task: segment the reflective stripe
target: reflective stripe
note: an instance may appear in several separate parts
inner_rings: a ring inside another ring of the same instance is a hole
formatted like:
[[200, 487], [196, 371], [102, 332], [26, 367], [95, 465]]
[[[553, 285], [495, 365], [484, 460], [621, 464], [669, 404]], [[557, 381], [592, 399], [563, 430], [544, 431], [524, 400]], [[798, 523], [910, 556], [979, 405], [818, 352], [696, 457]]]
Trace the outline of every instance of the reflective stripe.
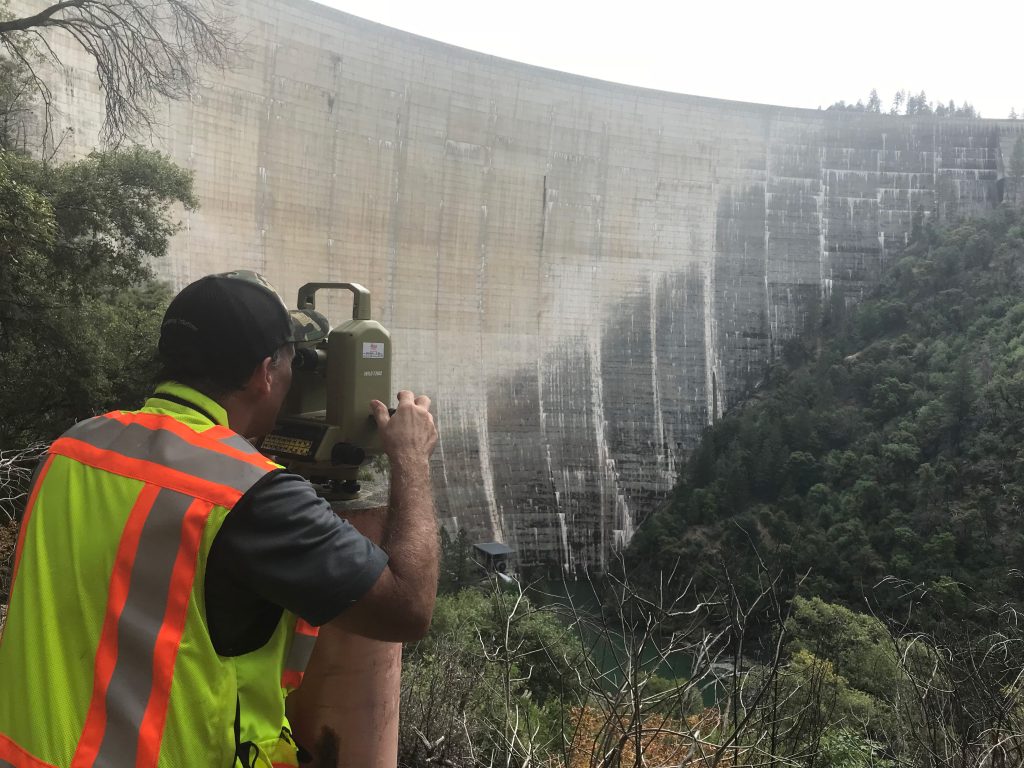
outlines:
[[5, 735], [0, 734], [0, 768], [55, 768], [52, 765], [34, 757]]
[[285, 665], [288, 670], [303, 672], [307, 666], [315, 645], [317, 637], [297, 634], [294, 637]]
[[206, 500], [230, 508], [238, 501], [242, 493], [229, 487], [202, 479], [153, 462], [123, 456], [111, 451], [103, 450], [71, 438], [60, 438], [49, 447], [51, 452], [92, 467], [161, 487]]
[[151, 429], [136, 423], [125, 424], [113, 418], [97, 417], [80, 423], [67, 432], [58, 442], [68, 439], [77, 440], [104, 451], [111, 451], [125, 457], [158, 464], [209, 482], [227, 486], [243, 493], [275, 466], [263, 458], [261, 466], [254, 465], [248, 458], [234, 457], [211, 450], [208, 446], [189, 441], [168, 429]]
[[94, 676], [92, 696], [85, 723], [72, 766], [86, 766], [92, 764], [100, 746], [106, 724], [106, 696], [117, 660], [119, 623], [126, 603], [131, 582], [131, 574], [137, 554], [141, 533], [160, 490], [157, 486], [146, 486], [136, 499], [120, 539], [111, 578], [104, 621], [93, 669]]
[[185, 424], [170, 416], [141, 412], [113, 412], [100, 417], [126, 425], [136, 424], [152, 430], [163, 430], [171, 432], [196, 447], [226, 455], [234, 459], [266, 469], [277, 467], [264, 456], [244, 437], [224, 426], [216, 425], [201, 432], [196, 431]]
[[[122, 531], [109, 533], [117, 543], [104, 616], [92, 669], [92, 693], [71, 768], [157, 768], [167, 720], [169, 699], [196, 580], [198, 557], [207, 523], [214, 505], [231, 509], [245, 491], [277, 467], [240, 436], [225, 427], [214, 427], [199, 434], [173, 418], [150, 414], [116, 413], [79, 423], [50, 447], [51, 454], [34, 486], [24, 521], [28, 522], [36, 494], [55, 455], [67, 457], [82, 464], [144, 482]], [[31, 756], [0, 733], [0, 768], [54, 768]], [[279, 646], [275, 662], [281, 663]]]
[[192, 586], [199, 539], [212, 506], [175, 491], [147, 486], [138, 498], [122, 537], [113, 574], [103, 633], [96, 657], [93, 695], [83, 733], [72, 764], [73, 768], [129, 766], [144, 768], [157, 763], [173, 669]]
[[233, 432], [223, 437], [214, 438], [220, 443], [229, 446], [237, 450], [242, 451], [247, 449], [252, 450], [256, 450], [250, 442], [240, 435]]
[[141, 728], [138, 767], [156, 766], [168, 708], [175, 663], [183, 634], [196, 573], [196, 565], [204, 530], [213, 505], [195, 499], [187, 511], [183, 522], [181, 540], [173, 570], [167, 604], [154, 655], [154, 667], [157, 672]]
[[282, 675], [282, 687], [290, 689], [298, 688], [313, 651], [318, 634], [320, 629], [313, 626], [299, 618], [296, 623], [295, 630]]

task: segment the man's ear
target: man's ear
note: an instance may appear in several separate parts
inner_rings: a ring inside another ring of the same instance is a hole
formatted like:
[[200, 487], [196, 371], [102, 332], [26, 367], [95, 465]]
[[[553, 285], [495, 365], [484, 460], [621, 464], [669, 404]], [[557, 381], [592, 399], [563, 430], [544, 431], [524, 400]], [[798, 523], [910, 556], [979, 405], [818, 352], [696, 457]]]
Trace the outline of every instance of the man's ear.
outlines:
[[245, 389], [255, 395], [268, 395], [271, 389], [272, 377], [272, 358], [268, 356], [255, 368], [249, 379], [246, 383]]

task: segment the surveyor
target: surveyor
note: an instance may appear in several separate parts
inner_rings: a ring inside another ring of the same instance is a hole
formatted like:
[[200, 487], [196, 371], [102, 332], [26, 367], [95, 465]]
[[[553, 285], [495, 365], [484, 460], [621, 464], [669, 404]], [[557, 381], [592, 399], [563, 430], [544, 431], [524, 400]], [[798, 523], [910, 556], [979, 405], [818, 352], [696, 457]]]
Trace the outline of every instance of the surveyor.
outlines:
[[336, 619], [352, 632], [388, 642], [414, 639], [425, 633], [432, 615], [437, 577], [438, 545], [428, 460], [438, 437], [426, 396], [401, 390], [393, 415], [383, 402], [368, 403], [392, 467], [389, 511], [380, 548], [335, 515], [307, 481], [284, 471], [254, 449], [252, 441], [270, 431], [290, 385], [293, 335], [289, 313], [277, 293], [255, 273], [209, 275], [186, 287], [170, 302], [158, 340], [164, 379], [140, 411], [118, 411], [80, 422], [53, 443], [35, 478], [23, 517], [7, 621], [0, 645], [0, 766], [20, 768], [111, 766], [166, 768], [297, 765], [299, 756], [284, 713], [285, 695], [298, 684], [319, 625]]

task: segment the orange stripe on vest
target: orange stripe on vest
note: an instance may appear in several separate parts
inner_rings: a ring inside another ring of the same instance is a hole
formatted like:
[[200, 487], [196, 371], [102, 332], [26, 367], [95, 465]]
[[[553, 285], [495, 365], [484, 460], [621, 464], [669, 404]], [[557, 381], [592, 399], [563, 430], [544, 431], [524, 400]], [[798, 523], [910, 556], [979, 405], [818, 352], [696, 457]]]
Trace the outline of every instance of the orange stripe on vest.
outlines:
[[137, 424], [153, 430], [164, 430], [172, 433], [194, 446], [221, 454], [263, 469], [277, 469], [276, 465], [254, 449], [250, 454], [218, 441], [222, 439], [238, 436], [233, 430], [217, 425], [203, 432], [197, 432], [186, 425], [169, 416], [146, 413], [112, 412], [103, 417], [125, 424]]
[[112, 451], [97, 448], [74, 438], [63, 437], [53, 443], [50, 451], [96, 468], [157, 485], [191, 496], [201, 498], [221, 506], [232, 507], [241, 496], [240, 492], [222, 484], [214, 483], [153, 462], [127, 457]]
[[300, 685], [303, 678], [303, 672], [286, 668], [282, 674], [281, 683], [282, 687], [291, 690], [297, 689]]
[[0, 733], [0, 760], [4, 760], [14, 766], [14, 768], [55, 768], [55, 766], [38, 759], [31, 755], [18, 745], [6, 736]]
[[159, 492], [159, 487], [147, 485], [137, 498], [122, 534], [117, 553], [108, 594], [107, 610], [94, 665], [94, 681], [92, 697], [81, 737], [70, 768], [85, 768], [92, 765], [97, 755], [106, 727], [106, 699], [108, 687], [116, 664], [118, 648], [118, 624], [128, 595], [131, 574], [143, 526]]

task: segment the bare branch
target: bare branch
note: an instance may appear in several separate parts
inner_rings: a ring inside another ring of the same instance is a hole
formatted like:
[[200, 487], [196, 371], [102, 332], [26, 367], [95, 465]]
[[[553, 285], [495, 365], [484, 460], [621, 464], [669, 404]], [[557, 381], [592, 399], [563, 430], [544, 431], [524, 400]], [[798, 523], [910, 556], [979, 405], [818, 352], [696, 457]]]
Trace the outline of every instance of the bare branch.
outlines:
[[64, 64], [45, 36], [48, 29], [65, 31], [92, 58], [105, 102], [104, 139], [114, 144], [152, 126], [152, 110], [157, 98], [182, 99], [196, 92], [205, 68], [225, 68], [241, 50], [237, 37], [231, 30], [230, 18], [225, 0], [66, 0], [52, 5], [32, 16], [0, 21], [0, 44], [9, 56], [27, 66], [47, 109], [52, 103], [45, 80], [30, 63], [33, 58], [45, 57], [62, 68]]
[[0, 450], [0, 525], [12, 522], [19, 513], [26, 498], [34, 471], [47, 446], [41, 442], [20, 449]]

